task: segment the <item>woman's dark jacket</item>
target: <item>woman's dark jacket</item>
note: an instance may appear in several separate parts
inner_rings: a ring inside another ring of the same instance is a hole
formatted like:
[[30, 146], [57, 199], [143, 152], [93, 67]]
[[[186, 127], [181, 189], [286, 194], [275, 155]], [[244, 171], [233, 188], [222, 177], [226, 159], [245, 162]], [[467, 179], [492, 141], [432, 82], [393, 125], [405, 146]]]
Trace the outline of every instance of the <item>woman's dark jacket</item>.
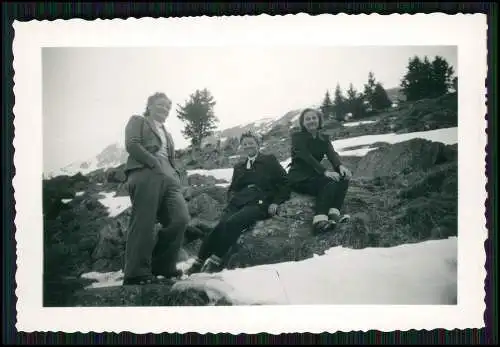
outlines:
[[326, 168], [320, 163], [325, 155], [332, 165], [335, 171], [339, 173], [339, 167], [341, 164], [340, 156], [334, 149], [329, 136], [321, 133], [315, 138], [305, 130], [301, 130], [292, 134], [291, 157], [291, 161], [287, 178], [290, 184], [302, 181], [312, 177], [324, 175]]

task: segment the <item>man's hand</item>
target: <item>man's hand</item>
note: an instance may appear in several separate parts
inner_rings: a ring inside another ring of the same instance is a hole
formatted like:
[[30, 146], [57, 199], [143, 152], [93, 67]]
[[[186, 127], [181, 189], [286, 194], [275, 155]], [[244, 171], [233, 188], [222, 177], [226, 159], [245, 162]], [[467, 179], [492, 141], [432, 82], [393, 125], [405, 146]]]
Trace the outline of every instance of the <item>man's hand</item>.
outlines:
[[344, 179], [349, 180], [352, 176], [352, 174], [348, 168], [342, 165], [341, 164], [339, 168], [340, 174]]
[[278, 205], [273, 203], [274, 204], [269, 205], [268, 209], [268, 213], [272, 216], [276, 215], [278, 210]]
[[330, 178], [335, 181], [339, 181], [340, 180], [340, 176], [337, 172], [331, 171], [325, 171], [325, 176], [329, 178]]

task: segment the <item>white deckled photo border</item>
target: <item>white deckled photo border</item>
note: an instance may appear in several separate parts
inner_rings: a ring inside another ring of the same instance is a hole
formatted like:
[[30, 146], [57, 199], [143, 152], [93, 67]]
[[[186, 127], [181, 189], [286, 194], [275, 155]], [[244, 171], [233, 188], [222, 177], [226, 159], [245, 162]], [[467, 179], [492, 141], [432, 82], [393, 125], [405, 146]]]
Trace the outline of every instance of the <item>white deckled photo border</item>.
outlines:
[[[16, 173], [13, 182], [15, 193], [17, 260], [16, 287], [18, 331], [107, 332], [159, 333], [166, 332], [231, 333], [236, 334], [309, 332], [364, 331], [371, 330], [388, 331], [418, 329], [460, 329], [484, 327], [486, 259], [484, 245], [487, 237], [485, 203], [487, 197], [485, 167], [487, 139], [486, 130], [487, 20], [486, 15], [449, 15], [436, 13], [408, 15], [309, 15], [305, 14], [278, 16], [193, 17], [163, 19], [141, 18], [87, 21], [79, 19], [47, 21], [14, 22], [14, 72], [15, 114], [14, 161]], [[458, 212], [458, 305], [449, 306], [384, 306], [356, 305], [188, 307], [44, 308], [42, 302], [43, 238], [42, 197], [42, 47], [122, 47], [181, 46], [221, 46], [225, 45], [321, 45], [344, 46], [419, 45], [452, 45], [458, 47], [459, 114], [458, 119], [459, 197]]]

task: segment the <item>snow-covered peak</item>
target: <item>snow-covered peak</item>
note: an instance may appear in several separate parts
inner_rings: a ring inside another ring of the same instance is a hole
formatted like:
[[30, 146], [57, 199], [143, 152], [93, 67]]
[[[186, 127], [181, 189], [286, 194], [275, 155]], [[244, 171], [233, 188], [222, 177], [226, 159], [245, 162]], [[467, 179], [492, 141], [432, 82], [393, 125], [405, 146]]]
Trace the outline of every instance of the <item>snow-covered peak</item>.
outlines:
[[106, 169], [115, 167], [125, 163], [127, 156], [126, 150], [119, 143], [115, 143], [108, 146], [101, 152], [94, 157], [83, 161], [74, 162], [60, 169], [48, 173], [44, 175], [47, 178], [63, 175], [67, 175], [71, 176], [80, 172], [82, 176], [99, 169]]

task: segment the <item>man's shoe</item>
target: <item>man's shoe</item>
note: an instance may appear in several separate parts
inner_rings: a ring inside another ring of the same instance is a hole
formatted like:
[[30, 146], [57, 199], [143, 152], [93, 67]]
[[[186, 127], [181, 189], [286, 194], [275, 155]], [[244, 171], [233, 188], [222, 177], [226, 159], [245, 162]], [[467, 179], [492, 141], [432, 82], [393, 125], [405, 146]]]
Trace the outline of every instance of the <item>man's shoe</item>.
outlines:
[[186, 271], [186, 275], [190, 276], [190, 275], [201, 272], [201, 269], [203, 265], [203, 263], [201, 260], [197, 259], [190, 268]]
[[212, 256], [208, 258], [201, 269], [201, 272], [208, 273], [213, 273], [221, 271], [221, 260], [218, 256], [213, 255]]
[[182, 271], [178, 269], [175, 269], [167, 272], [159, 271], [153, 271], [153, 275], [156, 276], [161, 276], [167, 279], [172, 278], [177, 278], [182, 276]]
[[151, 276], [140, 276], [134, 277], [124, 278], [123, 283], [124, 287], [126, 285], [137, 285], [158, 284], [162, 284], [163, 282], [162, 280], [150, 275]]

